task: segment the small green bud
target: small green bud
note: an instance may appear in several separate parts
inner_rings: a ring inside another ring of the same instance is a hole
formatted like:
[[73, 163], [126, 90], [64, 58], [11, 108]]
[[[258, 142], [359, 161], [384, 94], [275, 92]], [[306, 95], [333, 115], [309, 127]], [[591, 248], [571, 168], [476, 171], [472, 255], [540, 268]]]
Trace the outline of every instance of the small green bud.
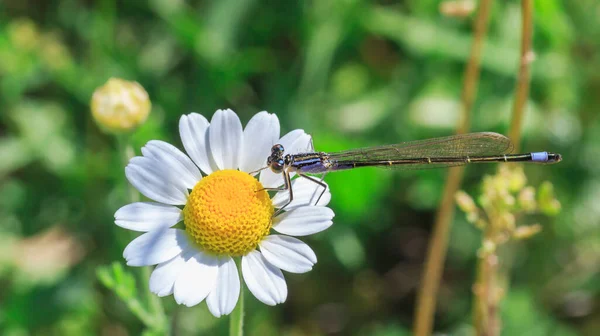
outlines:
[[513, 237], [516, 239], [521, 240], [528, 239], [540, 232], [542, 229], [541, 225], [537, 224], [532, 224], [534, 225], [525, 226], [521, 226], [516, 229], [513, 233]]
[[542, 213], [548, 216], [555, 216], [559, 214], [561, 210], [561, 204], [558, 200], [554, 199], [552, 200], [551, 200], [547, 203], [540, 204], [540, 209]]
[[554, 193], [553, 186], [550, 182], [546, 181], [541, 184], [538, 190], [538, 199], [539, 207], [542, 213], [549, 216], [554, 216], [558, 214], [561, 209], [561, 205], [559, 201], [555, 198]]

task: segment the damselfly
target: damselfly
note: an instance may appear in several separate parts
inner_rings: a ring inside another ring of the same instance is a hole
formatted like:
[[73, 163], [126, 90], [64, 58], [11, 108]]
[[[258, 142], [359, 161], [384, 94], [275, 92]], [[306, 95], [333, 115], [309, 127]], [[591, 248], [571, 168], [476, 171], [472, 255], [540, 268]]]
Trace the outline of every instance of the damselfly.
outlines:
[[[317, 204], [327, 187], [323, 181], [324, 175], [331, 172], [363, 167], [379, 167], [397, 169], [421, 169], [456, 166], [473, 163], [506, 162], [527, 162], [547, 164], [560, 162], [562, 159], [560, 154], [545, 152], [536, 152], [520, 154], [511, 154], [513, 146], [509, 139], [501, 134], [489, 132], [482, 132], [407, 142], [397, 144], [357, 149], [333, 153], [317, 152], [312, 152], [293, 154], [285, 154], [285, 148], [280, 144], [274, 145], [263, 169], [269, 168], [274, 172], [283, 176], [283, 187], [277, 188], [266, 188], [270, 190], [289, 190], [289, 200], [277, 213], [281, 212], [293, 199], [293, 191], [291, 185], [291, 174], [295, 172], [301, 177], [320, 185], [323, 189], [317, 200]], [[306, 174], [324, 174], [320, 179]]]

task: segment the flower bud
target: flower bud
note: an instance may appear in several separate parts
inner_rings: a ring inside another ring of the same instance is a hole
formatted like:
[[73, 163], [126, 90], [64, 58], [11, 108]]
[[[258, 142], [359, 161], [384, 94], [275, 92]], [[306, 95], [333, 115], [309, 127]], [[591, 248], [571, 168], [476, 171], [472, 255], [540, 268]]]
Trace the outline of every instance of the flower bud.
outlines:
[[455, 195], [455, 199], [458, 206], [463, 212], [468, 213], [474, 212], [477, 211], [477, 208], [474, 201], [473, 200], [470, 195], [469, 195], [465, 192], [461, 190], [462, 191], [458, 191]]
[[534, 235], [540, 232], [542, 228], [540, 224], [536, 224], [532, 225], [526, 226], [521, 226], [516, 229], [513, 233], [513, 238], [521, 240], [530, 238]]
[[468, 16], [474, 12], [476, 6], [475, 1], [471, 0], [457, 0], [453, 1], [445, 1], [440, 4], [439, 9], [440, 13], [448, 17], [463, 18]]
[[535, 198], [535, 190], [533, 187], [529, 186], [521, 190], [518, 197], [519, 206], [526, 212], [532, 212], [536, 210], [536, 206], [537, 206]]
[[467, 221], [470, 223], [476, 224], [477, 223], [479, 219], [479, 215], [478, 212], [469, 212], [471, 213], [467, 213], [466, 216]]
[[554, 216], [558, 214], [561, 209], [561, 205], [559, 201], [555, 198], [553, 185], [550, 182], [546, 181], [538, 188], [538, 199], [539, 207], [542, 213], [549, 216]]
[[488, 224], [487, 221], [481, 218], [479, 218], [476, 222], [472, 223], [474, 224], [476, 228], [483, 230]]
[[508, 231], [510, 232], [514, 231], [516, 225], [516, 221], [515, 217], [512, 213], [508, 212], [505, 212], [500, 214], [500, 218], [501, 224], [503, 227], [504, 231]]
[[136, 82], [123, 80], [116, 78], [110, 78], [106, 84], [96, 89], [92, 97], [91, 104], [92, 114], [97, 124], [104, 130], [111, 133], [123, 133], [132, 131], [138, 126], [145, 122], [151, 110], [151, 103], [148, 94], [141, 85]]
[[479, 258], [481, 258], [494, 253], [495, 252], [497, 247], [496, 243], [489, 239], [484, 239], [484, 240], [481, 247], [480, 248], [477, 253]]

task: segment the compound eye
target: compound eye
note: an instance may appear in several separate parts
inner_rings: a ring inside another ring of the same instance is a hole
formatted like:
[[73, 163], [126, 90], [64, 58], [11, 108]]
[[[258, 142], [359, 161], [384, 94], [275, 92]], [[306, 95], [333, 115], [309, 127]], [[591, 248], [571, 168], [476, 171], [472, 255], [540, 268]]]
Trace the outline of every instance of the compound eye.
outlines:
[[284, 147], [280, 144], [275, 144], [272, 148], [272, 153], [276, 153], [285, 151], [284, 150]]
[[283, 170], [283, 160], [276, 160], [278, 161], [273, 161], [271, 165], [270, 164], [271, 170], [275, 173], [281, 173]]

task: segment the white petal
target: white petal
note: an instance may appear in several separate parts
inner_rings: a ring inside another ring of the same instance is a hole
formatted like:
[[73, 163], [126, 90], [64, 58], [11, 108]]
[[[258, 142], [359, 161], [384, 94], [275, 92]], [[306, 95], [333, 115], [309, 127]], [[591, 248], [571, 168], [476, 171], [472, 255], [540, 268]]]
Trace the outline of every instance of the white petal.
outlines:
[[225, 110], [217, 110], [211, 120], [211, 124], [209, 128], [209, 143], [213, 158], [220, 170], [227, 169], [236, 169], [239, 167], [240, 155], [243, 143], [243, 134], [241, 122], [236, 114], [231, 109]]
[[152, 158], [158, 162], [164, 164], [164, 169], [169, 171], [172, 175], [176, 175], [188, 189], [192, 189], [202, 177], [200, 171], [188, 156], [175, 147], [163, 141], [154, 140], [149, 142], [142, 149], [143, 156]]
[[283, 136], [278, 142], [280, 144], [284, 146], [285, 154], [294, 154], [301, 153], [310, 152], [314, 151], [312, 144], [312, 139], [310, 135], [306, 133], [302, 129], [298, 129], [290, 132]]
[[191, 250], [188, 246], [188, 249], [169, 261], [163, 262], [156, 267], [152, 273], [149, 282], [149, 288], [151, 292], [161, 297], [173, 294], [174, 284], [185, 266], [186, 256]]
[[196, 305], [206, 298], [208, 294], [212, 291], [216, 283], [218, 268], [218, 258], [209, 255], [199, 251], [187, 260], [180, 275], [177, 279], [174, 286], [174, 298], [178, 304], [183, 304], [189, 307]]
[[292, 237], [279, 235], [271, 235], [264, 238], [260, 245], [261, 251], [266, 260], [275, 266], [283, 270], [294, 273], [304, 273], [310, 271], [312, 267], [317, 261], [316, 255], [310, 247], [298, 239]]
[[273, 229], [278, 232], [281, 233], [294, 236], [303, 236], [313, 234], [324, 230], [331, 226], [334, 215], [333, 211], [330, 208], [317, 206], [305, 206], [284, 213], [273, 219]]
[[287, 295], [287, 286], [282, 271], [266, 261], [260, 252], [256, 251], [252, 251], [247, 255], [242, 258], [242, 272], [244, 280], [249, 289], [258, 300], [268, 305], [274, 305], [285, 302]]
[[174, 205], [182, 205], [186, 203], [188, 194], [187, 189], [184, 185], [168, 172], [162, 169], [161, 165], [151, 158], [141, 157], [133, 157], [125, 168], [125, 174], [130, 183], [145, 196], [158, 202]]
[[[300, 129], [289, 132], [276, 142], [284, 146], [284, 154], [294, 154], [315, 151], [312, 147], [312, 137]], [[272, 188], [280, 186], [284, 184], [282, 174], [276, 174], [268, 169], [261, 171], [259, 180], [264, 187], [268, 188]], [[295, 175], [293, 172], [291, 176]]]
[[264, 111], [255, 115], [248, 123], [243, 134], [243, 149], [241, 153], [240, 164], [240, 170], [246, 172], [252, 172], [264, 167], [266, 164], [266, 160], [270, 153], [271, 148], [279, 138], [280, 129], [279, 120], [275, 114], [270, 114]]
[[227, 315], [231, 313], [236, 306], [240, 293], [240, 281], [237, 267], [234, 261], [231, 257], [221, 257], [219, 260], [217, 283], [214, 289], [210, 293], [207, 298], [207, 304], [210, 311], [215, 317], [219, 317], [223, 315]]
[[154, 230], [168, 228], [183, 220], [182, 210], [174, 206], [151, 202], [136, 202], [121, 207], [115, 214], [115, 224], [119, 226], [130, 230], [137, 231], [146, 232]]
[[[266, 169], [260, 172], [259, 180], [263, 186], [263, 187], [268, 188], [275, 188], [284, 185], [284, 179], [283, 174], [279, 173], [279, 174], [273, 173], [270, 169]], [[290, 174], [294, 176], [295, 173]]]
[[[331, 196], [328, 186], [323, 194], [324, 189], [322, 186], [306, 178], [298, 177], [292, 181], [293, 201], [285, 207], [286, 212], [299, 207], [313, 205], [325, 206], [329, 203]], [[286, 204], [289, 199], [289, 190], [278, 191], [272, 199], [273, 204], [275, 208], [279, 208]], [[312, 177], [318, 180], [318, 177]], [[318, 201], [319, 198], [318, 204], [314, 204]]]
[[188, 238], [183, 230], [175, 229], [165, 229], [147, 232], [138, 237], [128, 244], [123, 253], [123, 255], [129, 266], [144, 266], [153, 265], [164, 262], [180, 254], [188, 245]]
[[180, 118], [179, 125], [180, 136], [185, 149], [187, 153], [198, 167], [207, 175], [219, 169], [213, 159], [209, 145], [208, 134], [209, 123], [204, 116], [197, 113], [192, 113], [188, 115], [184, 115]]

